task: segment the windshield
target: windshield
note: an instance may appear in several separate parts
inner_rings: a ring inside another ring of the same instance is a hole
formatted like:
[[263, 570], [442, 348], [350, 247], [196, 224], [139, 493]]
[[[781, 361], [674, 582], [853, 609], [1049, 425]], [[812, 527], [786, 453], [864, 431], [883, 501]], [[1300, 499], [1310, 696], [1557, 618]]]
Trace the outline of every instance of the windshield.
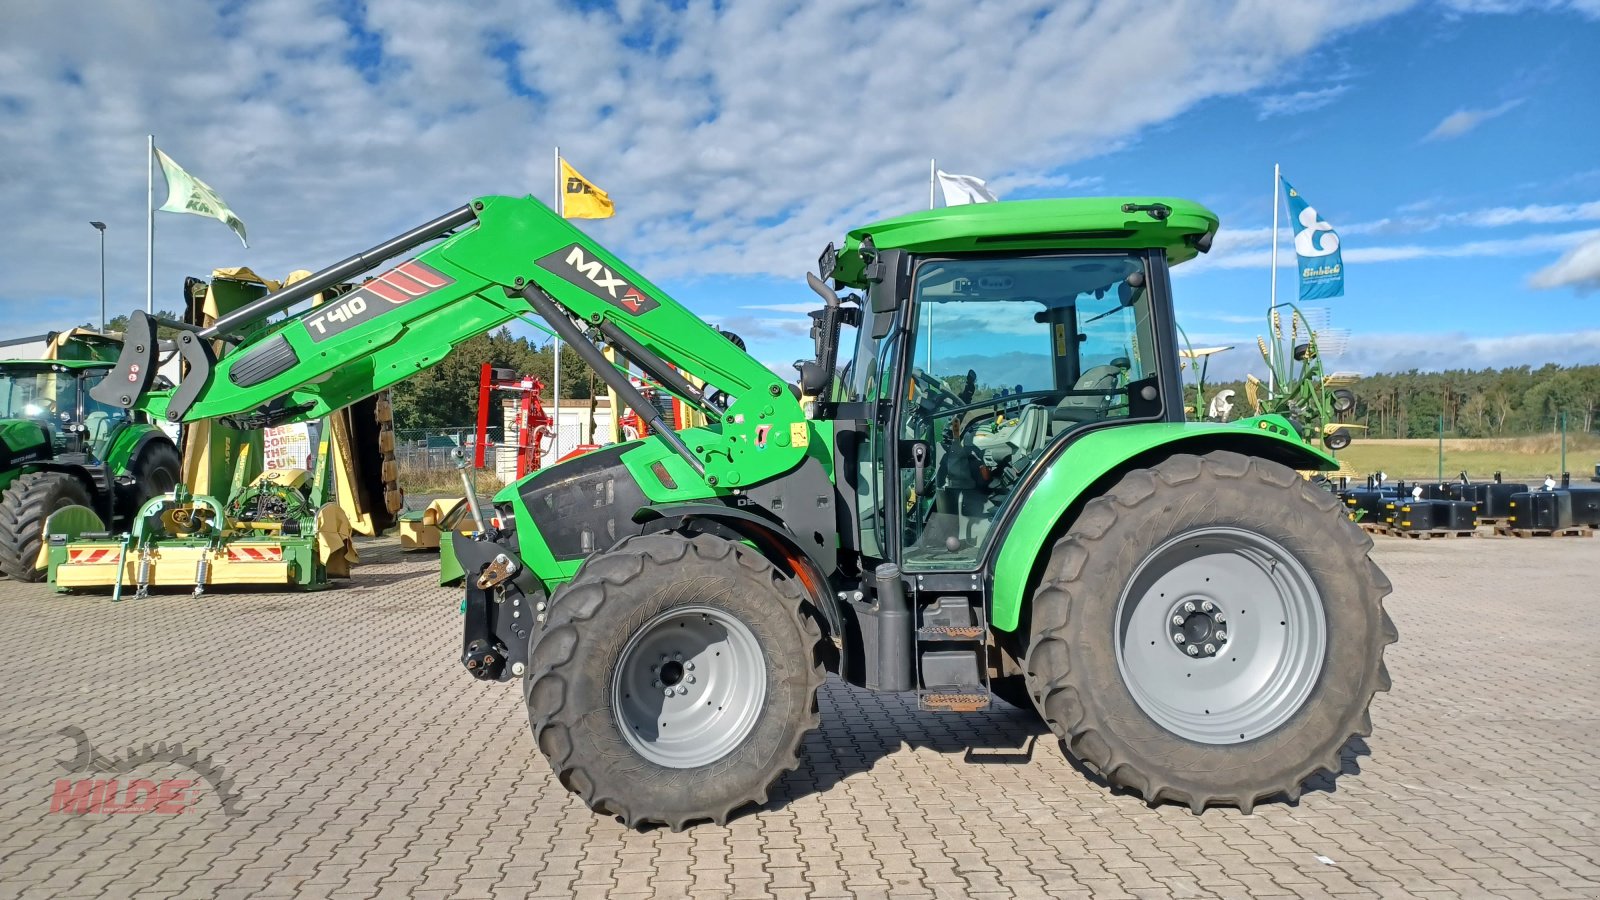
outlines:
[[[41, 368], [0, 369], [0, 418], [50, 419], [58, 422], [71, 420], [76, 413], [77, 397], [76, 392], [77, 382], [71, 373], [63, 373]], [[64, 413], [68, 417], [64, 420], [59, 417]]]

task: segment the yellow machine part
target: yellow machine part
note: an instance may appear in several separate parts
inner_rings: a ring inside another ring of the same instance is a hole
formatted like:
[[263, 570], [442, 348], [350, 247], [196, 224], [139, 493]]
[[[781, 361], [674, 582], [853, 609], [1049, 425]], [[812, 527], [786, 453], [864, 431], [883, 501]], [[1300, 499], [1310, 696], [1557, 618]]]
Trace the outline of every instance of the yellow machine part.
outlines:
[[442, 538], [441, 523], [453, 507], [464, 501], [453, 498], [434, 499], [420, 514], [408, 514], [399, 521], [399, 533], [402, 551], [409, 551], [439, 549]]
[[263, 472], [252, 481], [251, 485], [273, 484], [287, 488], [298, 489], [303, 487], [312, 479], [310, 474], [305, 468], [288, 468], [284, 469], [270, 469]]
[[[206, 579], [207, 586], [229, 584], [286, 584], [291, 581], [289, 567], [281, 547], [274, 542], [233, 541], [220, 548], [157, 546], [149, 551], [150, 566], [148, 585], [193, 587], [200, 557], [210, 556], [210, 566]], [[118, 559], [122, 554], [121, 542], [75, 542], [68, 549], [68, 560], [57, 568], [55, 583], [60, 588], [108, 587], [115, 585], [120, 567], [123, 585], [137, 584], [141, 552], [130, 546], [119, 568]]]
[[330, 577], [349, 577], [351, 565], [360, 561], [353, 540], [354, 532], [351, 523], [340, 506], [330, 502], [318, 510], [315, 522], [318, 557]]

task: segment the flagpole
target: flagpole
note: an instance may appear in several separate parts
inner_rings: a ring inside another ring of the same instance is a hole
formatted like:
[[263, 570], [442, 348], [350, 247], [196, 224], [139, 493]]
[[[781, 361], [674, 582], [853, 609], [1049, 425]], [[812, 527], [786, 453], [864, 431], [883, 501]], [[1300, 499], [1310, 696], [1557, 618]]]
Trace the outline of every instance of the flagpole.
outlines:
[[935, 200], [936, 164], [935, 158], [930, 158], [929, 198], [929, 206], [930, 210], [934, 209], [936, 205]]
[[[559, 338], [553, 338], [552, 344], [554, 360], [553, 365], [553, 387], [554, 425], [552, 443], [552, 458], [559, 460], [561, 443], [561, 343]], [[554, 208], [558, 216], [564, 216], [561, 171], [561, 159], [559, 145], [554, 148]]]
[[[1269, 306], [1269, 331], [1272, 313], [1276, 306], [1276, 285], [1278, 270], [1278, 244], [1280, 189], [1281, 177], [1279, 164], [1275, 163], [1273, 185], [1273, 210], [1271, 271], [1271, 288]], [[1276, 356], [1279, 350], [1279, 339], [1275, 331], [1269, 354], [1269, 377], [1268, 384], [1270, 397], [1275, 386], [1275, 378]]]
[[154, 157], [155, 150], [152, 133], [147, 138], [147, 275], [146, 310], [147, 314], [153, 314], [153, 247], [154, 209], [153, 201], [154, 195], [153, 181]]

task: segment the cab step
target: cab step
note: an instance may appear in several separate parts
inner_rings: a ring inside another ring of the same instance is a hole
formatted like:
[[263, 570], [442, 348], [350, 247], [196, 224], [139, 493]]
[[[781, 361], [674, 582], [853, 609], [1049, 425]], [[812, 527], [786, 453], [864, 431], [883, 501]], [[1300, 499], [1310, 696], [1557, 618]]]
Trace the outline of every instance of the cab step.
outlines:
[[982, 640], [984, 636], [984, 628], [980, 625], [946, 625], [934, 624], [921, 626], [918, 631], [917, 636], [919, 641], [928, 642], [957, 642]]
[[919, 690], [918, 695], [918, 704], [920, 710], [964, 713], [979, 712], [987, 709], [991, 701], [991, 696], [987, 688], [981, 685], [954, 685]]

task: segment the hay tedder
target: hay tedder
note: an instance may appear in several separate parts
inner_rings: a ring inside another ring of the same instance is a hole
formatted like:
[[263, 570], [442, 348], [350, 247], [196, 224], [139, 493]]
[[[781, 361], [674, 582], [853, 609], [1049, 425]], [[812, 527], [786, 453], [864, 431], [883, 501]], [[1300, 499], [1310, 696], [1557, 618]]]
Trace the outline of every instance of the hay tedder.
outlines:
[[[466, 576], [461, 665], [486, 683], [519, 680], [536, 744], [562, 783], [602, 814], [679, 828], [763, 801], [819, 724], [817, 693], [828, 673], [865, 690], [911, 693], [922, 710], [960, 713], [986, 709], [992, 695], [1039, 713], [1073, 757], [1107, 780], [1155, 802], [1250, 807], [1269, 797], [1297, 797], [1308, 777], [1339, 774], [1345, 743], [1370, 731], [1369, 702], [1390, 683], [1381, 658], [1396, 633], [1381, 604], [1390, 584], [1367, 556], [1371, 541], [1342, 513], [1338, 500], [1294, 472], [1337, 465], [1280, 414], [1227, 423], [1186, 422], [1169, 269], [1210, 249], [1218, 219], [1199, 204], [1168, 198], [1098, 198], [989, 203], [923, 211], [852, 230], [806, 278], [822, 304], [813, 315], [814, 356], [799, 362], [794, 385], [533, 198], [483, 197], [178, 337], [189, 372], [172, 390], [151, 383], [155, 324], [136, 312], [119, 365], [94, 393], [102, 402], [176, 422], [212, 420], [245, 428], [314, 420], [439, 362], [456, 344], [522, 316], [544, 320], [643, 421], [649, 434], [546, 467], [504, 488], [484, 510], [469, 496], [472, 530], [451, 537]], [[597, 345], [706, 418], [703, 427], [674, 425]], [[416, 256], [320, 307], [301, 307], [313, 294], [414, 250]], [[522, 764], [480, 752], [484, 769]]]
[[1356, 408], [1356, 395], [1348, 387], [1359, 379], [1358, 374], [1342, 372], [1327, 373], [1324, 368], [1322, 347], [1318, 335], [1302, 311], [1292, 303], [1282, 303], [1270, 309], [1270, 326], [1276, 347], [1283, 337], [1281, 310], [1289, 310], [1291, 352], [1287, 360], [1270, 351], [1264, 339], [1257, 337], [1258, 348], [1273, 377], [1270, 388], [1263, 395], [1260, 381], [1254, 374], [1246, 377], [1247, 403], [1255, 413], [1280, 415], [1292, 422], [1300, 436], [1309, 443], [1319, 441], [1328, 449], [1336, 452], [1350, 446], [1354, 431], [1364, 430], [1366, 426], [1345, 421]]

